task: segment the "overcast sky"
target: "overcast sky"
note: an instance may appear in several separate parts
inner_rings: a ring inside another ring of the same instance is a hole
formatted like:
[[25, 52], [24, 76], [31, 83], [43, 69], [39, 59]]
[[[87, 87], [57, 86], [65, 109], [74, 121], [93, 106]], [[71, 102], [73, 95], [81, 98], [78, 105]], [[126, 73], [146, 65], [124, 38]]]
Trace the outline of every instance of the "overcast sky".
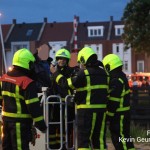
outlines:
[[16, 19], [18, 24], [19, 23], [25, 22], [29, 23], [33, 22], [35, 23], [39, 22], [43, 22], [43, 18], [47, 17], [49, 23], [50, 22], [56, 21], [59, 22], [72, 22], [73, 20], [74, 15], [76, 15], [80, 17], [80, 22], [89, 21], [89, 22], [96, 21], [109, 21], [110, 17], [110, 16], [114, 16], [114, 20], [120, 20], [122, 16], [125, 7], [130, 0], [0, 0], [0, 11], [2, 14], [0, 21], [3, 25], [4, 24], [12, 23], [12, 19]]

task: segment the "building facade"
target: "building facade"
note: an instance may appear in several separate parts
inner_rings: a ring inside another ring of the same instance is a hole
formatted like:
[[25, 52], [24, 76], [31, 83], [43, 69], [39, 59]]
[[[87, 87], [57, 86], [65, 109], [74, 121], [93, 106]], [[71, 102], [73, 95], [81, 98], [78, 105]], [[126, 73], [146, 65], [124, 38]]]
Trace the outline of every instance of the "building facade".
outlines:
[[[112, 15], [109, 21], [101, 22], [103, 21], [95, 22], [90, 22], [88, 21], [84, 22], [80, 22], [79, 17], [75, 15], [72, 22], [48, 22], [46, 17], [43, 22], [39, 23], [22, 23], [17, 24], [17, 20], [13, 19], [12, 24], [2, 25], [2, 30], [5, 52], [5, 57], [7, 68], [11, 65], [14, 52], [21, 48], [26, 48], [30, 49], [32, 53], [35, 53], [37, 48], [44, 43], [48, 43], [52, 48], [49, 55], [54, 59], [55, 54], [57, 50], [63, 47], [67, 48], [71, 53], [71, 58], [70, 65], [73, 66], [77, 65], [77, 55], [79, 50], [86, 46], [89, 46], [94, 49], [97, 55], [99, 60], [102, 60], [104, 56], [110, 53], [114, 53], [121, 57], [123, 61], [124, 67], [123, 65], [124, 73], [129, 74], [137, 72], [150, 72], [150, 67], [149, 63], [150, 59], [146, 54], [141, 54], [135, 53], [132, 49], [124, 50], [124, 44], [121, 36], [124, 31], [123, 30], [124, 26], [122, 21], [114, 21]], [[0, 66], [0, 76], [5, 72], [4, 60], [4, 56], [2, 52], [2, 42], [0, 48], [1, 49], [0, 54], [1, 61]]]

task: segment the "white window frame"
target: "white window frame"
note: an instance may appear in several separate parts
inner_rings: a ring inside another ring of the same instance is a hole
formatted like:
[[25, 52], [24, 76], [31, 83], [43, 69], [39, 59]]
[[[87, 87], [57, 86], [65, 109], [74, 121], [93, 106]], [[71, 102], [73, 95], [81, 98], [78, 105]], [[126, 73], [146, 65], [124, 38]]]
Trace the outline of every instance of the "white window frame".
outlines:
[[88, 29], [88, 37], [102, 37], [104, 34], [104, 26], [91, 26], [87, 27]]
[[[137, 63], [137, 72], [144, 72], [144, 60], [138, 60]], [[141, 70], [140, 65], [142, 65], [142, 69]]]
[[[115, 35], [117, 36], [121, 36], [124, 32], [124, 25], [115, 25]], [[119, 34], [119, 32], [120, 32], [120, 33]]]
[[30, 46], [29, 42], [24, 42], [20, 41], [22, 42], [11, 42], [11, 48], [12, 54], [13, 54], [18, 50], [22, 48], [25, 48], [30, 49], [29, 44]]

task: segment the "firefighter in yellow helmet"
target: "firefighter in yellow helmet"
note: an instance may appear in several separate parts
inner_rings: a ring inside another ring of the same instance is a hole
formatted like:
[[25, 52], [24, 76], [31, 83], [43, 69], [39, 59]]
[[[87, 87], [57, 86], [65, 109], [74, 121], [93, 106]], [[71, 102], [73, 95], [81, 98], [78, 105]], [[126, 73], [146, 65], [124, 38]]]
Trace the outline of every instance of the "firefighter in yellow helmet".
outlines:
[[[67, 95], [71, 95], [73, 94], [73, 90], [70, 88], [65, 86], [60, 86], [61, 80], [59, 77], [59, 74], [63, 75], [66, 78], [68, 78], [72, 76], [78, 69], [77, 67], [70, 67], [69, 64], [71, 57], [69, 50], [68, 50], [65, 48], [61, 48], [56, 52], [55, 59], [55, 63], [52, 63], [51, 67], [51, 71], [53, 74], [53, 78], [54, 80], [52, 85], [54, 86], [52, 88], [54, 93], [53, 94], [61, 96], [63, 103], [64, 104], [65, 102], [65, 98]], [[60, 126], [58, 125], [51, 125], [50, 136], [50, 148], [57, 149], [61, 148], [60, 147]], [[59, 121], [60, 113], [60, 106], [56, 105], [54, 105], [52, 111], [53, 109], [53, 118], [51, 121], [57, 122]], [[73, 147], [73, 124], [70, 123], [68, 126], [68, 140], [69, 147]], [[67, 108], [68, 108], [68, 121], [70, 122], [74, 120], [75, 116], [74, 112], [75, 112], [74, 108], [74, 104], [73, 102], [71, 106], [70, 104]], [[62, 108], [63, 114], [62, 113], [63, 119], [63, 129], [64, 133], [63, 140], [65, 144], [65, 113], [64, 108], [65, 110], [65, 105], [62, 105], [63, 109]], [[56, 72], [54, 73], [53, 69], [56, 69]], [[65, 145], [63, 145], [63, 149], [65, 149]], [[55, 79], [56, 77], [56, 81]], [[63, 83], [61, 84], [63, 85]]]
[[105, 121], [106, 113], [105, 115], [108, 92], [108, 80], [107, 75], [105, 71], [102, 66], [101, 62], [97, 60], [97, 56], [93, 49], [89, 47], [83, 47], [78, 54], [78, 59], [77, 57], [78, 63], [82, 64], [79, 66], [85, 66], [77, 72], [77, 74], [67, 79], [61, 74], [56, 74], [58, 75], [54, 77], [56, 81], [59, 76], [60, 83], [58, 84], [70, 88], [76, 91], [74, 99], [76, 104], [77, 104], [77, 125], [78, 131], [77, 136], [78, 142], [78, 150], [84, 149], [89, 150], [94, 149], [98, 149], [105, 150], [106, 148], [105, 140], [104, 136], [105, 128]]
[[37, 96], [36, 87], [35, 83], [30, 77], [30, 70], [32, 69], [35, 59], [31, 52], [27, 49], [23, 48], [23, 49], [18, 50], [14, 55], [12, 63], [13, 65], [13, 70], [9, 71], [0, 78], [0, 103], [2, 106], [2, 149], [5, 150], [19, 150], [17, 149], [24, 150], [29, 150], [29, 142], [31, 142], [32, 135], [31, 130], [34, 121], [35, 128], [36, 127], [43, 132], [47, 131], [46, 130], [46, 125], [43, 118], [42, 111], [39, 100]]
[[110, 122], [109, 126], [111, 134], [112, 141], [116, 150], [135, 150], [134, 147], [133, 142], [132, 144], [131, 140], [118, 140], [121, 139], [126, 139], [130, 138], [130, 91], [128, 83], [126, 76], [123, 72], [122, 69], [123, 63], [119, 56], [115, 54], [109, 54], [105, 56], [102, 61], [105, 68], [108, 73], [109, 73], [110, 77], [110, 94], [107, 107], [107, 117], [109, 122]]

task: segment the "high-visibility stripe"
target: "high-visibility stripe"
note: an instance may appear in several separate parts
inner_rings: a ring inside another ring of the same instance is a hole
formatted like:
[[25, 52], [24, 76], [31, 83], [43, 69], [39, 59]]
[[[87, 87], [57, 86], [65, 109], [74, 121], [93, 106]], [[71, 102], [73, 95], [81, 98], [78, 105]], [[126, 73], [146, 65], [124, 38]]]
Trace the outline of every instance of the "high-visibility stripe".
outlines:
[[104, 150], [104, 143], [105, 145], [104, 141], [103, 137], [104, 137], [105, 126], [106, 114], [107, 113], [104, 113], [101, 127], [100, 134], [100, 149], [103, 150]]
[[41, 117], [33, 118], [34, 122], [37, 122], [43, 120], [45, 118], [43, 116], [39, 116]]
[[91, 148], [78, 148], [78, 150], [91, 150]]
[[130, 89], [126, 90], [128, 91], [123, 91], [125, 92], [120, 95], [123, 96], [124, 96], [130, 93]]
[[78, 91], [87, 91], [85, 90], [89, 91], [87, 90], [100, 89], [108, 89], [108, 85], [90, 85], [88, 88], [88, 86], [80, 88], [75, 89]]
[[109, 100], [113, 101], [120, 102], [121, 98], [111, 97], [110, 95]]
[[39, 98], [33, 98], [29, 100], [25, 100], [25, 103], [28, 104], [34, 103], [39, 101]]
[[130, 110], [130, 106], [127, 107], [117, 108], [116, 112], [117, 110], [117, 112]]
[[17, 114], [20, 114], [22, 110], [21, 109], [21, 105], [19, 97], [19, 86], [17, 84], [15, 88], [16, 97], [15, 98], [17, 110]]
[[49, 143], [50, 145], [54, 145], [58, 143], [57, 141], [50, 141]]
[[2, 116], [10, 117], [17, 118], [31, 118], [31, 115], [29, 114], [19, 114], [6, 112], [2, 111]]
[[89, 108], [106, 108], [106, 104], [90, 104], [92, 105], [80, 104], [82, 105], [77, 105], [77, 109], [79, 109], [86, 108], [84, 109]]
[[16, 125], [16, 134], [17, 146], [17, 150], [22, 150], [22, 146], [21, 135], [21, 127], [20, 123], [17, 122]]
[[[124, 139], [123, 128], [124, 122], [123, 124], [124, 116], [122, 114], [120, 117], [120, 133], [121, 137], [119, 137]], [[123, 150], [127, 150], [127, 148], [126, 141], [121, 141], [123, 145]]]
[[68, 85], [71, 89], [75, 89], [75, 88], [72, 83], [71, 78], [69, 78], [67, 79]]
[[56, 134], [51, 134], [50, 133], [49, 138], [56, 138]]
[[[14, 93], [13, 93], [6, 91], [2, 91], [2, 95], [5, 96], [13, 97], [16, 98], [16, 94]], [[17, 95], [20, 97], [18, 98], [24, 100], [24, 97], [20, 95]]]
[[[87, 86], [86, 87], [91, 87], [91, 83], [89, 73], [87, 69], [85, 71], [84, 69], [85, 76], [86, 74]], [[90, 104], [91, 90], [90, 88], [87, 89], [86, 103], [88, 106]]]
[[93, 134], [93, 131], [95, 126], [96, 120], [96, 113], [93, 113], [92, 120], [92, 126], [90, 136], [90, 140], [89, 138], [90, 142]]
[[[130, 93], [130, 92], [129, 88], [128, 90], [125, 90], [125, 87], [124, 82], [121, 78], [117, 79], [123, 84], [123, 89], [121, 94], [120, 103], [119, 109], [118, 107], [116, 111], [119, 112], [126, 111], [130, 110], [130, 106], [126, 107], [124, 107], [123, 103], [124, 105], [124, 97], [125, 95]], [[119, 98], [116, 98], [116, 101], [118, 99], [119, 101]]]
[[58, 83], [60, 78], [64, 76], [60, 74], [56, 77], [56, 83]]
[[113, 117], [114, 115], [114, 113], [108, 111], [105, 113], [109, 116]]

